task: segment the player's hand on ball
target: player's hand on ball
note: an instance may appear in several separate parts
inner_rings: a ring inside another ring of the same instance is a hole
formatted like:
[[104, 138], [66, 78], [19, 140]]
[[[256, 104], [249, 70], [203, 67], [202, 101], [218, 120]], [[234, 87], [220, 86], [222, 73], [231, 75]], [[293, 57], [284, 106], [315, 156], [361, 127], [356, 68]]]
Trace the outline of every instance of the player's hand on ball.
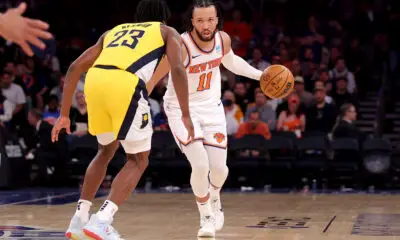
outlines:
[[55, 123], [53, 127], [51, 135], [52, 139], [52, 142], [58, 141], [58, 137], [61, 130], [65, 128], [67, 133], [70, 134], [70, 121], [69, 117], [61, 116], [60, 116]]
[[182, 116], [182, 120], [186, 129], [187, 129], [188, 133], [188, 140], [187, 138], [188, 142], [190, 140], [194, 140], [195, 138], [194, 128], [193, 123], [190, 116]]

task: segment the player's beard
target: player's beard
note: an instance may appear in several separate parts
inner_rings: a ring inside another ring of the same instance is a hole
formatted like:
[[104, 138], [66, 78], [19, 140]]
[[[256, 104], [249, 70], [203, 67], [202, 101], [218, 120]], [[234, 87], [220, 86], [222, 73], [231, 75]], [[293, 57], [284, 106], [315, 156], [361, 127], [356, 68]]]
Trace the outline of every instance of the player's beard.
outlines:
[[202, 32], [198, 31], [195, 27], [194, 29], [199, 39], [204, 42], [209, 42], [213, 40], [215, 36], [217, 30], [214, 30], [214, 31], [209, 38], [204, 38], [201, 33]]

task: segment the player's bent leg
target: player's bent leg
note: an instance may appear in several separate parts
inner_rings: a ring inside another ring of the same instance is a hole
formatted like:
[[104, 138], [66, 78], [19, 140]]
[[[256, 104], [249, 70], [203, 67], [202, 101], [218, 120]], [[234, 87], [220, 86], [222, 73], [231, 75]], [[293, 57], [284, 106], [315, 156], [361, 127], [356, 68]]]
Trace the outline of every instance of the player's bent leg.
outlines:
[[215, 146], [205, 145], [206, 150], [208, 154], [208, 158], [210, 159], [210, 188], [211, 206], [216, 219], [216, 230], [218, 231], [222, 229], [224, 224], [224, 214], [221, 202], [220, 191], [226, 180], [229, 172], [229, 170], [226, 164], [227, 156], [227, 149]]
[[112, 133], [105, 133], [97, 136], [98, 142], [99, 142], [98, 151], [95, 157], [91, 162], [87, 169], [85, 175], [80, 199], [78, 202], [75, 214], [74, 215], [66, 232], [66, 238], [76, 240], [85, 239], [82, 230], [89, 220], [89, 213], [91, 205], [96, 193], [104, 179], [108, 165], [115, 153], [119, 146]]
[[103, 204], [98, 212], [92, 216], [88, 224], [83, 229], [86, 236], [98, 240], [107, 240], [120, 239], [119, 235], [115, 229], [111, 225], [115, 214], [118, 210], [118, 208], [132, 193], [148, 165], [148, 157], [150, 152], [151, 142], [151, 137], [138, 141], [129, 141], [125, 140], [121, 141], [127, 155], [127, 160], [124, 166], [116, 176], [112, 184], [110, 193], [107, 200]]
[[195, 196], [199, 211], [200, 215], [200, 228], [198, 232], [199, 237], [215, 237], [215, 219], [212, 210], [210, 201], [209, 186], [208, 173], [209, 175], [209, 163], [206, 151], [201, 141], [196, 141], [184, 146], [182, 146], [182, 150], [185, 155], [190, 163], [192, 170], [190, 182]]

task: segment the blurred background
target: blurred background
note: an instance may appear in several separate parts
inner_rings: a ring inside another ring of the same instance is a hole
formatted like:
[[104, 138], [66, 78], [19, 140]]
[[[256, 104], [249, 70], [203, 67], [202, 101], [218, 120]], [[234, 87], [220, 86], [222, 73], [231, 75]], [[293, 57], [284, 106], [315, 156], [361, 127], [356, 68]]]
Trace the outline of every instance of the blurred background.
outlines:
[[[400, 26], [400, 1], [391, 0], [220, 0], [224, 18], [224, 29], [231, 37], [234, 52], [262, 71], [271, 64], [282, 64], [289, 68], [295, 77], [295, 91], [285, 99], [269, 99], [259, 90], [259, 82], [236, 76], [222, 68], [222, 98], [226, 115], [229, 138], [229, 161], [230, 173], [226, 187], [243, 191], [338, 191], [372, 191], [376, 189], [395, 190], [399, 188], [400, 96], [397, 92], [399, 85], [400, 35], [396, 34]], [[96, 138], [87, 133], [87, 111], [83, 90], [85, 75], [81, 79], [75, 94], [70, 116], [72, 124], [72, 135], [63, 135], [57, 144], [51, 144], [50, 137], [52, 125], [58, 116], [63, 87], [63, 79], [70, 63], [97, 40], [102, 33], [118, 24], [132, 21], [137, 1], [112, 0], [112, 4], [100, 4], [93, 0], [28, 0], [28, 16], [49, 22], [56, 41], [48, 43], [48, 49], [39, 52], [32, 58], [26, 56], [14, 45], [0, 38], [0, 188], [47, 187], [79, 186], [86, 169], [97, 150]], [[146, 189], [184, 190], [189, 188], [190, 166], [172, 138], [164, 111], [162, 99], [168, 79], [162, 79], [150, 97], [154, 134], [150, 165], [140, 183]], [[173, 14], [168, 24], [183, 32], [190, 1], [168, 1]], [[122, 147], [111, 162], [103, 188], [109, 187], [113, 178], [125, 161]], [[19, 4], [17, 0], [0, 0], [1, 11]]]

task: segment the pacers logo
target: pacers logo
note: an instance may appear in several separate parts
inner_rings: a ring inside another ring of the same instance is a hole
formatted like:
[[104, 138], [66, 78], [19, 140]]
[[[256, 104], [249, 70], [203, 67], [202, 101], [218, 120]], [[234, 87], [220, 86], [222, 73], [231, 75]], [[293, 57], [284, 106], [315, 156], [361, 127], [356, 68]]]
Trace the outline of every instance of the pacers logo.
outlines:
[[149, 120], [149, 114], [147, 113], [143, 114], [142, 115], [142, 123], [140, 129], [141, 129], [145, 128], [148, 124]]
[[221, 133], [215, 133], [214, 135], [214, 139], [219, 143], [223, 142], [225, 139], [225, 135]]

